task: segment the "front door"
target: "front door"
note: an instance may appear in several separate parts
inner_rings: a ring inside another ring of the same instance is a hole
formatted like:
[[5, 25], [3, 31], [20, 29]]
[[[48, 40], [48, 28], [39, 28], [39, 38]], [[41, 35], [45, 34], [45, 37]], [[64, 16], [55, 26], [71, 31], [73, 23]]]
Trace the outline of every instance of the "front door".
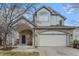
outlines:
[[22, 35], [22, 42], [21, 40], [22, 44], [26, 44], [26, 36], [24, 35]]

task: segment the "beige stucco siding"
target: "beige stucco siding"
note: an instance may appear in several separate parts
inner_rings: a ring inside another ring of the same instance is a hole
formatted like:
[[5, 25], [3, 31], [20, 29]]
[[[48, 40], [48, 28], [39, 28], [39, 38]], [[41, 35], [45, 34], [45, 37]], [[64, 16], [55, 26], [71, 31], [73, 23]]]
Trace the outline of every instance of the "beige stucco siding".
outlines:
[[62, 20], [62, 25], [64, 25], [64, 19], [58, 15], [57, 14], [56, 21], [57, 19], [56, 23], [57, 21], [56, 25], [60, 25], [60, 20]]
[[35, 16], [33, 17], [35, 17], [34, 20], [36, 25], [41, 26], [47, 26], [56, 25], [60, 25], [60, 19], [62, 21], [62, 25], [64, 25], [64, 18], [57, 14], [51, 14], [47, 9], [43, 8], [44, 9], [39, 10]]
[[62, 20], [62, 25], [64, 25], [64, 19], [58, 15], [51, 15], [50, 17], [50, 21], [51, 25], [60, 25], [60, 20]]
[[35, 31], [39, 33], [41, 32], [48, 31], [63, 31], [61, 32], [71, 33], [72, 35], [73, 31], [72, 29], [58, 29], [54, 28], [56, 29], [36, 29]]
[[[35, 21], [36, 25], [41, 26], [50, 26], [50, 12], [47, 10], [43, 8], [42, 10], [41, 8], [40, 12], [39, 10], [36, 16], [38, 18], [35, 18]], [[47, 19], [48, 20], [43, 19], [43, 17]]]
[[79, 40], [79, 29], [77, 27], [73, 32], [73, 40]]
[[57, 24], [57, 20], [56, 17], [58, 16], [54, 15], [52, 17], [52, 14], [50, 19], [52, 19], [50, 21], [51, 25], [56, 25]]

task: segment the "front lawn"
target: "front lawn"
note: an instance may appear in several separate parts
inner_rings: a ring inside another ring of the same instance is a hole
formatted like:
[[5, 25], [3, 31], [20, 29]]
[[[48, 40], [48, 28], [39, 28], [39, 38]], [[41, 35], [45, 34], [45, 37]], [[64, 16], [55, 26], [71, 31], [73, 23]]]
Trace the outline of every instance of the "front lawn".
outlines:
[[39, 56], [39, 52], [19, 52], [7, 51], [0, 51], [0, 56]]

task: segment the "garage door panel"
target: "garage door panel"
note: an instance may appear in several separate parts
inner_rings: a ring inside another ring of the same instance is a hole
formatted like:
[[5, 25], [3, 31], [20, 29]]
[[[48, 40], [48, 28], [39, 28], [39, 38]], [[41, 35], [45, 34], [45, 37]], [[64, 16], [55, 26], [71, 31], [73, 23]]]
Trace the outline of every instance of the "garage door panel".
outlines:
[[40, 35], [39, 46], [66, 46], [66, 35]]

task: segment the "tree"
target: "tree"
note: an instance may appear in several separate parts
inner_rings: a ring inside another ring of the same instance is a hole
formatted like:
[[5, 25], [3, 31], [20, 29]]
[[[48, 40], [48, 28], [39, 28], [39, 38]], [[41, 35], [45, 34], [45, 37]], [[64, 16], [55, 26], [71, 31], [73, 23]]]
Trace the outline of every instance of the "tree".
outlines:
[[11, 4], [6, 3], [4, 4], [0, 4], [0, 36], [3, 42], [3, 48], [7, 48], [6, 39], [7, 41], [7, 36], [13, 32], [11, 31], [15, 28], [13, 26], [15, 21], [21, 17], [22, 16], [24, 15], [22, 14], [29, 14], [30, 16], [31, 12], [32, 14], [34, 10], [37, 10], [35, 8], [36, 4], [20, 4], [12, 3], [14, 4], [9, 3]]

